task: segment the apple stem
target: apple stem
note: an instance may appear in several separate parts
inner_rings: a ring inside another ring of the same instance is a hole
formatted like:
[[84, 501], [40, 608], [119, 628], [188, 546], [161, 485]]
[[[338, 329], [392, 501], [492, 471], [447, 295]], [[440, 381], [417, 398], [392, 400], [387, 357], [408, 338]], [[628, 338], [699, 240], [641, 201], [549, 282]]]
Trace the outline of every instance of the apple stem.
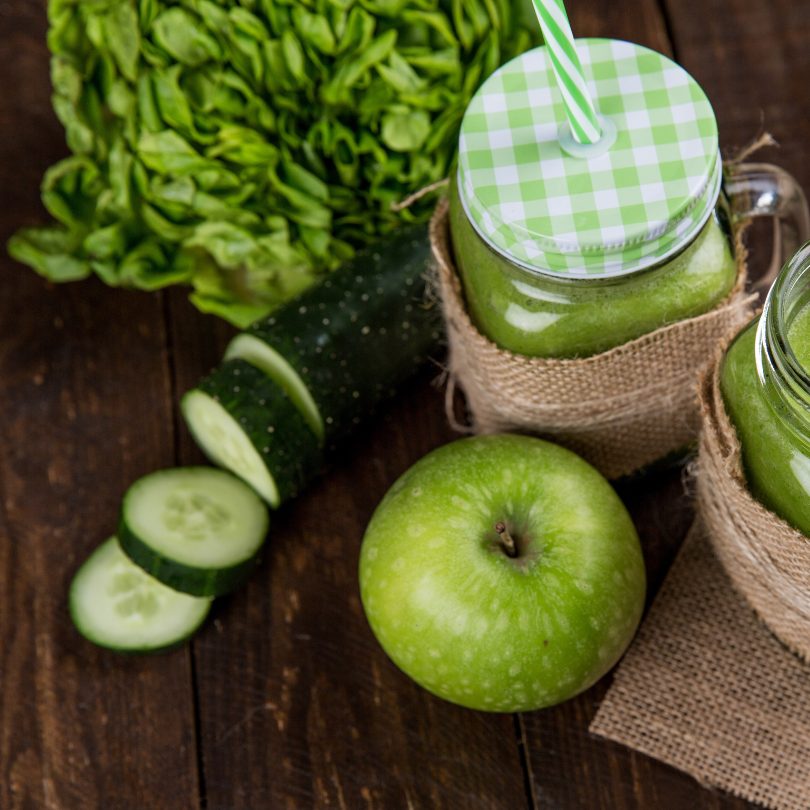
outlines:
[[514, 540], [510, 534], [506, 526], [502, 521], [495, 524], [495, 530], [498, 535], [501, 546], [507, 555], [512, 558], [517, 557], [517, 548]]

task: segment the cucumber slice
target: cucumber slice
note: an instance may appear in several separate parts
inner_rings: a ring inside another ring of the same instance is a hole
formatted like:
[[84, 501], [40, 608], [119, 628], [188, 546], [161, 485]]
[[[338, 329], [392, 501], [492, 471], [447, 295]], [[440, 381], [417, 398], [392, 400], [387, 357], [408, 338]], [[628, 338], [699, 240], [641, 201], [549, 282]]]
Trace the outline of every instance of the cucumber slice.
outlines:
[[252, 489], [237, 478], [224, 471], [206, 467], [191, 467], [162, 470], [145, 476], [131, 486], [124, 497], [118, 537], [123, 551], [146, 572], [171, 588], [197, 596], [214, 596], [228, 592], [244, 581], [251, 571], [267, 533], [268, 517], [266, 507]]
[[439, 345], [441, 337], [440, 307], [427, 301], [426, 280], [429, 270], [430, 248], [425, 225], [400, 230], [385, 243], [360, 253], [317, 285], [231, 341], [225, 357], [241, 358], [261, 369], [288, 393], [316, 434], [331, 449], [408, 379]]
[[324, 440], [324, 423], [318, 407], [304, 382], [292, 366], [272, 347], [252, 334], [244, 333], [238, 335], [229, 343], [224, 356], [224, 360], [243, 359], [270, 376], [272, 380], [282, 387], [320, 441]]
[[225, 362], [197, 387], [185, 395], [181, 404], [185, 420], [198, 445], [212, 462], [233, 472], [249, 484], [273, 507], [297, 494], [321, 469], [322, 455], [318, 440], [286, 392], [263, 372], [244, 360], [231, 360]]
[[92, 553], [74, 576], [69, 593], [69, 609], [74, 625], [83, 636], [98, 646], [124, 652], [151, 652], [176, 646], [192, 636], [205, 619], [210, 609], [211, 599], [195, 597], [175, 591], [149, 576], [123, 553], [114, 536], [107, 540]]
[[253, 444], [238, 423], [214, 397], [195, 388], [184, 396], [181, 403], [181, 411], [197, 445], [214, 464], [230, 470], [246, 482], [266, 501], [276, 508], [279, 502], [278, 488]]

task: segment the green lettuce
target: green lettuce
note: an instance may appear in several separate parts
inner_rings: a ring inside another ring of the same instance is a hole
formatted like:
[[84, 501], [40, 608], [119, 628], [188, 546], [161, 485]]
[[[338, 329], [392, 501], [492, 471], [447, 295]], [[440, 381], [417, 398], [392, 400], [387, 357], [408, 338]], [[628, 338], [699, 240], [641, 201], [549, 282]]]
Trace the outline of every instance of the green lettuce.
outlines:
[[353, 255], [356, 249], [384, 236], [405, 220], [423, 219], [429, 212], [429, 200], [399, 212], [393, 206], [409, 194], [446, 176], [453, 158], [458, 129], [466, 104], [482, 80], [503, 62], [532, 45], [534, 25], [527, 0], [107, 0], [50, 0], [48, 10], [54, 109], [64, 127], [71, 155], [45, 172], [41, 199], [55, 223], [18, 232], [9, 243], [10, 254], [52, 280], [70, 281], [96, 274], [108, 284], [154, 290], [173, 284], [190, 285], [194, 305], [243, 326], [293, 296]]

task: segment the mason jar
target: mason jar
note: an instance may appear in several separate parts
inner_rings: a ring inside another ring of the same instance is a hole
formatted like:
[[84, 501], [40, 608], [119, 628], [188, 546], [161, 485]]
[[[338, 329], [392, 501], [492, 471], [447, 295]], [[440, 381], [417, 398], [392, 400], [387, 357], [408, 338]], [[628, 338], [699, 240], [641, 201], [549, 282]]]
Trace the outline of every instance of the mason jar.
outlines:
[[758, 500], [798, 530], [810, 537], [810, 243], [803, 246], [784, 267], [769, 293], [761, 316], [746, 327], [730, 345], [721, 366], [720, 385], [725, 405], [740, 441], [743, 465], [749, 489]]
[[603, 141], [588, 147], [574, 143], [563, 126], [548, 124], [564, 116], [543, 47], [510, 61], [484, 83], [465, 114], [460, 136], [458, 169], [449, 192], [452, 249], [469, 313], [478, 330], [500, 347], [523, 356], [555, 358], [585, 357], [606, 351], [669, 324], [709, 312], [729, 296], [739, 277], [732, 227], [737, 221], [759, 215], [781, 219], [788, 241], [809, 235], [803, 194], [789, 174], [766, 164], [740, 164], [724, 169], [719, 153], [717, 126], [710, 103], [693, 78], [668, 58], [634, 44], [604, 40], [576, 41], [603, 124]]

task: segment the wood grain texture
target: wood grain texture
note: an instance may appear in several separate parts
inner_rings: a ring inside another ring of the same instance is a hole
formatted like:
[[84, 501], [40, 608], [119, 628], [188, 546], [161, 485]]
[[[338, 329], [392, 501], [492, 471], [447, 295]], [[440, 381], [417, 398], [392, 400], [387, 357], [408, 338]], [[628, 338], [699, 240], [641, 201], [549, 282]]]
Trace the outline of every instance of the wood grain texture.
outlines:
[[[52, 288], [27, 269], [13, 264], [0, 252], [0, 648], [0, 808], [178, 808], [199, 806], [188, 650], [159, 658], [126, 658], [97, 649], [80, 638], [69, 621], [65, 597], [71, 576], [86, 554], [114, 530], [121, 492], [135, 476], [173, 461], [164, 324], [160, 298], [116, 292], [95, 283]], [[0, 215], [0, 241], [2, 245], [15, 228], [44, 218], [37, 192], [42, 171], [65, 151], [61, 129], [51, 113], [43, 4], [17, 0], [3, 4], [0, 43], [0, 186], [6, 196]]]

